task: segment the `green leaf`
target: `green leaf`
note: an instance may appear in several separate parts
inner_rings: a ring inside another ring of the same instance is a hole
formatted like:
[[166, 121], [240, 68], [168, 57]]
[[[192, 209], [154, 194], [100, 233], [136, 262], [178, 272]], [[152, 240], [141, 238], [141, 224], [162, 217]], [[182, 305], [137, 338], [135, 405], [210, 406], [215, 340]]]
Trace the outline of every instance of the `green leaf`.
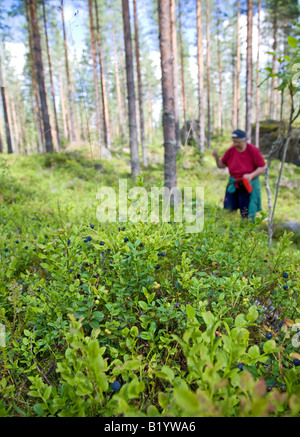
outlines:
[[193, 319], [195, 316], [195, 311], [193, 307], [192, 306], [188, 304], [186, 307], [187, 313], [187, 315], [189, 319]]
[[248, 355], [253, 359], [255, 359], [259, 357], [260, 356], [260, 352], [258, 346], [256, 345], [252, 346], [251, 346], [248, 351]]
[[156, 372], [156, 375], [161, 378], [169, 380], [171, 382], [173, 381], [175, 374], [174, 376], [174, 372], [170, 367], [166, 366], [163, 366], [160, 371]]
[[296, 38], [292, 37], [293, 36], [288, 36], [287, 40], [289, 45], [290, 45], [291, 48], [297, 48], [297, 42]]
[[202, 317], [206, 325], [209, 326], [213, 325], [215, 321], [215, 319], [213, 315], [210, 311], [206, 312], [202, 312], [201, 314], [201, 318]]
[[276, 345], [275, 340], [269, 340], [264, 343], [263, 348], [264, 352], [268, 354], [272, 353], [276, 349]]
[[238, 327], [242, 328], [243, 327], [247, 325], [247, 321], [245, 319], [243, 314], [239, 314], [235, 319], [235, 326]]
[[199, 401], [197, 397], [192, 391], [179, 388], [178, 388], [174, 390], [174, 397], [176, 402], [183, 410], [186, 414], [190, 414], [192, 412], [196, 412], [199, 407]]
[[253, 322], [257, 319], [258, 315], [258, 310], [257, 312], [256, 306], [253, 306], [249, 308], [246, 318], [251, 322]]

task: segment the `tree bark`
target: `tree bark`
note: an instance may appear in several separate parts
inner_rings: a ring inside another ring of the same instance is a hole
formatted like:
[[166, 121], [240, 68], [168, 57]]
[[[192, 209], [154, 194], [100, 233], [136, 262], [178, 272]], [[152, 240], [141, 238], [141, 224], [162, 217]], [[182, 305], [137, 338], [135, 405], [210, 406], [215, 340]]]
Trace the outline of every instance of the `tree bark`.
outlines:
[[134, 12], [134, 16], [135, 38], [136, 62], [137, 70], [138, 90], [139, 112], [140, 129], [141, 139], [142, 150], [143, 164], [146, 168], [148, 166], [147, 159], [147, 154], [145, 136], [144, 120], [143, 101], [143, 91], [141, 74], [140, 57], [139, 43], [138, 26], [137, 11], [136, 0], [133, 0]]
[[18, 120], [16, 116], [15, 103], [15, 96], [13, 96], [11, 100], [11, 107], [12, 123], [11, 125], [13, 129], [12, 129], [14, 132], [14, 137], [15, 141], [14, 142], [15, 146], [14, 153], [17, 154], [19, 153], [20, 135], [20, 128]]
[[148, 126], [149, 138], [149, 142], [152, 143], [153, 137], [153, 130], [152, 113], [152, 97], [150, 88], [149, 87], [147, 92], [148, 96]]
[[33, 91], [34, 99], [34, 105], [35, 117], [37, 133], [38, 145], [38, 149], [39, 153], [44, 153], [43, 132], [40, 110], [38, 92], [37, 87], [37, 83], [35, 67], [34, 53], [32, 37], [32, 32], [28, 0], [25, 0], [26, 11], [26, 15], [28, 26], [28, 34], [29, 48], [30, 56], [31, 74]]
[[200, 151], [204, 154], [205, 140], [205, 130], [204, 107], [204, 65], [203, 58], [202, 35], [202, 27], [201, 0], [197, 0], [197, 49], [198, 71], [198, 81], [199, 103], [199, 111], [200, 143]]
[[114, 29], [112, 35], [113, 42], [114, 54], [114, 65], [115, 69], [116, 85], [117, 106], [118, 116], [118, 122], [120, 130], [121, 137], [125, 136], [124, 135], [124, 125], [123, 108], [121, 95], [120, 86], [119, 69], [119, 65], [117, 49], [115, 39]]
[[13, 152], [10, 125], [8, 115], [7, 105], [6, 90], [4, 84], [2, 69], [2, 62], [1, 53], [0, 56], [0, 83], [2, 100], [4, 117], [5, 125], [6, 136], [7, 148], [7, 152], [8, 154], [12, 154]]
[[53, 80], [52, 67], [50, 51], [49, 42], [48, 38], [47, 23], [45, 7], [45, 2], [46, 1], [42, 0], [43, 11], [44, 29], [45, 31], [46, 43], [48, 60], [49, 70], [51, 89], [52, 98], [55, 123], [56, 135], [57, 140], [58, 150], [61, 150], [61, 145], [59, 129], [56, 105], [55, 93]]
[[159, 27], [160, 37], [161, 66], [162, 78], [163, 117], [164, 152], [164, 184], [169, 190], [177, 186], [176, 152], [176, 133], [175, 118], [174, 95], [173, 72], [172, 42], [171, 31], [170, 4], [170, 0], [158, 0]]
[[176, 142], [176, 150], [179, 151], [181, 150], [181, 140], [180, 136], [179, 117], [179, 110], [178, 87], [178, 57], [177, 42], [176, 23], [175, 0], [170, 0], [171, 18], [171, 40], [172, 44], [173, 66], [173, 75], [174, 97], [174, 102], [175, 120]]
[[260, 20], [261, 4], [261, 0], [258, 0], [258, 15], [257, 36], [257, 63], [256, 68], [257, 66], [256, 79], [256, 123], [255, 140], [255, 144], [259, 149], [259, 135], [260, 123], [259, 125], [260, 117], [260, 90], [259, 86], [260, 80], [260, 74], [259, 70], [260, 66], [260, 59], [259, 55], [260, 49], [260, 24], [261, 26]]
[[[276, 121], [277, 115], [278, 96], [278, 92], [275, 88], [277, 85], [277, 79], [276, 77], [272, 77], [271, 81], [271, 85], [270, 108], [270, 118]], [[275, 0], [274, 6], [273, 25], [273, 52], [275, 53], [277, 50], [277, 44], [278, 22], [278, 0]], [[275, 75], [278, 71], [277, 63], [277, 59], [276, 55], [273, 55], [272, 60], [272, 70]]]
[[97, 29], [97, 36], [98, 50], [101, 78], [102, 102], [103, 106], [103, 125], [104, 137], [105, 147], [110, 148], [111, 144], [111, 138], [109, 120], [109, 113], [107, 97], [106, 83], [105, 76], [103, 59], [101, 39], [100, 36], [100, 30], [98, 14], [98, 7], [97, 0], [95, 0], [96, 19]]
[[246, 88], [246, 133], [248, 141], [251, 142], [251, 132], [252, 110], [252, 96], [253, 92], [252, 77], [252, 37], [253, 15], [253, 0], [247, 0], [247, 69], [246, 73], [247, 77]]
[[218, 66], [218, 76], [219, 80], [218, 101], [218, 126], [219, 134], [223, 136], [222, 115], [222, 65], [221, 54], [220, 33], [220, 10], [219, 5], [218, 3], [217, 20], [217, 44]]
[[211, 121], [210, 98], [211, 100], [210, 93], [210, 65], [211, 61], [210, 50], [210, 6], [209, 1], [211, 0], [206, 0], [206, 29], [207, 51], [206, 59], [207, 79], [207, 91], [206, 89], [207, 95], [207, 145], [210, 150], [211, 147]]
[[237, 40], [237, 50], [236, 71], [236, 87], [235, 96], [236, 100], [235, 107], [236, 108], [235, 129], [240, 127], [240, 80], [241, 58], [240, 37], [240, 27], [239, 23], [240, 19], [240, 0], [238, 0], [237, 3], [237, 36], [236, 34]]
[[92, 0], [88, 0], [89, 6], [89, 17], [90, 25], [91, 41], [91, 45], [93, 65], [94, 89], [95, 87], [95, 100], [96, 118], [97, 140], [98, 146], [101, 146], [101, 125], [100, 102], [100, 97], [98, 83], [97, 65], [96, 56], [96, 48], [95, 37], [93, 17], [93, 13]]
[[128, 107], [129, 126], [130, 136], [131, 167], [131, 174], [134, 178], [140, 174], [140, 165], [138, 145], [137, 134], [136, 114], [135, 95], [134, 79], [132, 50], [131, 37], [130, 20], [129, 7], [128, 0], [122, 0], [123, 21], [124, 31], [124, 38], [126, 61], [126, 73], [127, 85]]
[[67, 78], [68, 96], [69, 104], [70, 122], [71, 126], [70, 133], [70, 140], [73, 142], [77, 141], [76, 140], [75, 126], [74, 113], [73, 106], [72, 91], [71, 84], [69, 71], [68, 54], [66, 40], [65, 22], [64, 17], [64, 9], [63, 0], [61, 0], [61, 8], [62, 20], [63, 32], [64, 46], [65, 58], [66, 72]]
[[179, 32], [180, 50], [180, 54], [181, 74], [181, 97], [182, 107], [184, 126], [184, 138], [186, 138], [186, 106], [185, 93], [184, 72], [184, 60], [183, 45], [182, 26], [181, 13], [182, 15], [181, 8], [181, 1], [179, 0], [178, 4], [179, 12]]
[[42, 114], [44, 130], [44, 134], [46, 149], [47, 153], [53, 153], [53, 146], [49, 116], [46, 95], [46, 91], [44, 77], [44, 72], [42, 58], [41, 46], [36, 7], [36, 0], [29, 0], [30, 11], [33, 36], [33, 43], [34, 53], [36, 72], [37, 82], [39, 91]]

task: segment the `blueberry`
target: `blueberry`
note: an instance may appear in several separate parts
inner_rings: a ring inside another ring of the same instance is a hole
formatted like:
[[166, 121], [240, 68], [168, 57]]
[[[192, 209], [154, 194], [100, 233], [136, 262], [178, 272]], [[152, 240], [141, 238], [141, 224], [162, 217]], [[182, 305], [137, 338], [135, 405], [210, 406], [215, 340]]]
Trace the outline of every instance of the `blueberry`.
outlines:
[[287, 290], [289, 288], [286, 284], [285, 286], [284, 284], [283, 289]]
[[93, 230], [94, 229], [94, 225], [92, 224], [90, 224], [90, 226]]
[[237, 368], [241, 371], [242, 371], [244, 366], [243, 363], [239, 363], [237, 366]]
[[71, 269], [69, 269], [69, 273], [72, 273], [74, 271]]
[[266, 336], [267, 340], [270, 340], [272, 338], [272, 334], [271, 333], [267, 333]]
[[71, 240], [68, 238], [67, 240], [67, 244], [70, 245], [71, 244]]
[[105, 243], [106, 242], [102, 241], [101, 240], [100, 245], [104, 245]]
[[126, 228], [127, 227], [122, 227], [122, 231], [124, 231]]
[[6, 248], [5, 247], [4, 252], [8, 252], [9, 250], [10, 249]]
[[124, 241], [125, 243], [129, 241], [130, 240], [126, 237], [125, 239], [124, 237]]
[[294, 358], [293, 363], [295, 366], [300, 366], [300, 360], [296, 358]]
[[43, 236], [47, 239], [48, 239], [48, 235]]
[[172, 221], [168, 221], [169, 224], [172, 224]]
[[116, 392], [120, 390], [121, 386], [120, 382], [116, 381], [112, 383], [111, 386], [112, 390]]
[[28, 246], [25, 246], [25, 249], [28, 249]]
[[285, 271], [283, 274], [283, 278], [288, 278], [288, 275]]
[[158, 263], [155, 267], [155, 269], [159, 269], [160, 267], [160, 265]]
[[19, 244], [19, 240], [16, 240], [15, 243], [18, 244]]

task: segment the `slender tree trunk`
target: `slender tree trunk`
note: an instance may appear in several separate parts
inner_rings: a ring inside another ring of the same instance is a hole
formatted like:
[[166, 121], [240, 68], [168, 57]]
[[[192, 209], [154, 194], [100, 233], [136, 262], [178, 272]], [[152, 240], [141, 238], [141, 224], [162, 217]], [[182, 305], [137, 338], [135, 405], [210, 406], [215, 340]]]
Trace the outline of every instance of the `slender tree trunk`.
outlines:
[[236, 94], [237, 90], [236, 81], [236, 75], [235, 54], [235, 48], [233, 43], [232, 52], [232, 95], [231, 116], [231, 129], [233, 130], [237, 129], [237, 103]]
[[6, 136], [7, 146], [7, 153], [9, 154], [13, 153], [10, 125], [8, 115], [7, 104], [6, 91], [3, 78], [2, 67], [2, 61], [1, 52], [0, 54], [0, 83], [2, 100], [4, 117], [5, 123]]
[[104, 68], [102, 49], [100, 34], [100, 30], [98, 12], [98, 7], [97, 0], [95, 0], [96, 19], [97, 27], [97, 38], [98, 48], [99, 60], [101, 75], [101, 87], [102, 93], [103, 115], [103, 125], [104, 137], [105, 147], [110, 148], [111, 142], [111, 136], [109, 122], [109, 113], [107, 97], [106, 82]]
[[175, 118], [174, 95], [172, 45], [170, 7], [170, 0], [158, 0], [159, 27], [160, 37], [161, 66], [162, 78], [163, 117], [164, 152], [164, 171], [165, 187], [171, 189], [177, 186], [176, 152], [176, 133]]
[[20, 137], [20, 128], [18, 120], [16, 116], [15, 101], [15, 96], [13, 96], [13, 98], [11, 100], [11, 106], [12, 122], [13, 120], [12, 126], [14, 131], [14, 135], [15, 141], [14, 140], [15, 146], [14, 153], [18, 154], [19, 153]]
[[211, 111], [210, 106], [211, 106], [210, 102], [211, 98], [210, 93], [210, 65], [211, 61], [210, 50], [210, 3], [209, 5], [210, 0], [206, 0], [206, 28], [207, 50], [206, 60], [207, 76], [207, 129], [207, 145], [210, 150], [211, 146]]
[[173, 66], [173, 70], [174, 102], [175, 118], [176, 140], [176, 150], [181, 151], [180, 127], [179, 126], [179, 110], [178, 87], [178, 57], [177, 42], [176, 23], [175, 0], [170, 0], [171, 16], [171, 38], [172, 44]]
[[[76, 142], [80, 142], [80, 136], [79, 125], [78, 108], [76, 102], [74, 102], [74, 112], [75, 130], [75, 134]], [[72, 94], [75, 95], [75, 86], [73, 81], [71, 82], [72, 90]]]
[[59, 77], [60, 89], [60, 94], [61, 106], [63, 125], [64, 137], [65, 139], [69, 138], [69, 132], [68, 128], [67, 115], [65, 99], [64, 88], [62, 75], [61, 72]]
[[42, 114], [44, 129], [44, 134], [46, 149], [46, 153], [53, 153], [53, 146], [49, 116], [46, 95], [46, 91], [44, 77], [44, 72], [43, 68], [41, 47], [40, 40], [40, 36], [38, 27], [38, 23], [36, 7], [36, 0], [29, 0], [31, 19], [32, 28], [33, 36], [33, 40], [34, 54], [38, 88], [39, 88], [39, 92], [41, 105]]
[[182, 107], [184, 126], [184, 138], [186, 138], [186, 108], [185, 93], [184, 72], [184, 62], [183, 43], [182, 26], [181, 13], [182, 15], [181, 8], [181, 1], [179, 0], [178, 4], [179, 12], [179, 32], [180, 50], [180, 54], [181, 74], [181, 97]]
[[17, 100], [19, 117], [20, 117], [20, 121], [22, 148], [25, 154], [27, 154], [28, 153], [27, 148], [27, 134], [25, 116], [25, 111], [24, 107], [23, 98], [20, 86], [20, 84], [19, 80], [17, 80], [18, 98]]
[[93, 14], [92, 0], [88, 0], [89, 4], [89, 15], [90, 25], [91, 41], [91, 45], [93, 64], [94, 90], [95, 88], [95, 100], [96, 118], [97, 140], [99, 147], [101, 144], [101, 125], [100, 102], [100, 97], [98, 85], [97, 63], [96, 58], [96, 49], [95, 36], [94, 29]]
[[148, 124], [149, 138], [149, 142], [152, 143], [153, 137], [153, 130], [152, 113], [152, 97], [150, 88], [149, 87], [147, 92], [148, 96]]
[[197, 49], [198, 71], [198, 80], [199, 102], [199, 116], [200, 138], [200, 151], [204, 154], [205, 140], [205, 130], [204, 107], [204, 65], [203, 58], [202, 35], [202, 27], [201, 0], [197, 0]]
[[235, 93], [236, 101], [235, 105], [236, 107], [236, 112], [235, 129], [240, 127], [240, 79], [241, 61], [241, 57], [240, 36], [240, 23], [239, 25], [240, 17], [240, 0], [238, 0], [237, 3], [237, 36], [236, 34], [237, 42], [237, 50], [236, 71], [236, 89]]
[[29, 11], [29, 7], [28, 0], [25, 0], [26, 11], [26, 15], [28, 26], [28, 36], [30, 56], [31, 74], [33, 91], [34, 99], [34, 108], [36, 125], [37, 133], [38, 145], [38, 149], [39, 153], [44, 153], [43, 132], [40, 110], [38, 93], [37, 84], [34, 55], [33, 42], [31, 23]]
[[129, 7], [128, 0], [122, 0], [123, 21], [124, 29], [124, 37], [126, 60], [126, 70], [127, 86], [128, 108], [130, 139], [131, 165], [131, 174], [133, 178], [140, 174], [140, 165], [138, 145], [137, 134], [136, 114], [135, 95], [134, 79], [133, 62], [132, 50], [131, 37], [130, 20]]
[[68, 94], [69, 106], [70, 122], [71, 126], [70, 137], [71, 141], [74, 142], [76, 141], [75, 125], [74, 114], [73, 106], [72, 91], [70, 77], [69, 71], [68, 54], [66, 40], [65, 22], [64, 17], [64, 9], [63, 0], [61, 0], [61, 6], [62, 22], [63, 30], [64, 48], [65, 56], [66, 72], [67, 78]]
[[138, 88], [139, 113], [140, 128], [141, 138], [142, 150], [143, 164], [146, 168], [148, 166], [147, 159], [147, 154], [145, 136], [144, 120], [143, 103], [143, 91], [141, 74], [140, 59], [139, 40], [138, 29], [137, 8], [136, 4], [136, 0], [133, 0], [134, 12], [135, 39], [136, 59], [137, 72]]
[[119, 65], [117, 49], [115, 39], [114, 29], [113, 31], [112, 36], [113, 41], [114, 57], [115, 74], [116, 80], [116, 89], [117, 103], [118, 121], [121, 134], [122, 138], [124, 135], [124, 122], [123, 111], [121, 94], [120, 87], [119, 69]]
[[[277, 85], [277, 79], [276, 77], [272, 77], [271, 82], [271, 86], [270, 109], [270, 118], [276, 121], [277, 115], [278, 96], [278, 92], [275, 88]], [[273, 52], [274, 54], [277, 50], [277, 44], [278, 22], [278, 0], [275, 0], [274, 8], [273, 25]], [[277, 59], [276, 55], [273, 55], [272, 60], [272, 69], [274, 74], [278, 73]]]
[[52, 67], [50, 51], [49, 43], [48, 38], [47, 23], [45, 7], [45, 2], [46, 1], [42, 0], [43, 12], [44, 27], [46, 40], [47, 54], [48, 58], [49, 72], [50, 77], [51, 89], [53, 105], [54, 117], [55, 121], [56, 135], [57, 140], [58, 150], [61, 150], [61, 145], [59, 129], [56, 105], [55, 93], [53, 80]]
[[259, 70], [260, 66], [260, 60], [259, 56], [260, 48], [260, 20], [261, 4], [261, 0], [258, 0], [258, 15], [257, 36], [257, 62], [256, 83], [256, 123], [255, 140], [255, 144], [259, 149], [259, 138], [260, 122], [259, 124], [260, 118], [260, 90], [259, 86], [260, 80], [260, 74]]
[[251, 142], [251, 132], [252, 110], [252, 96], [253, 92], [252, 77], [252, 37], [253, 15], [253, 0], [247, 0], [247, 69], [246, 98], [246, 133], [248, 141]]
[[[5, 144], [5, 138], [2, 122], [0, 119], [0, 153], [3, 153]], [[0, 82], [0, 86], [1, 88], [1, 84]], [[1, 72], [0, 74], [1, 76]]]
[[218, 129], [220, 134], [223, 135], [222, 116], [222, 65], [221, 54], [220, 33], [220, 10], [219, 5], [218, 3], [217, 22], [217, 44], [218, 66], [219, 87], [218, 94]]

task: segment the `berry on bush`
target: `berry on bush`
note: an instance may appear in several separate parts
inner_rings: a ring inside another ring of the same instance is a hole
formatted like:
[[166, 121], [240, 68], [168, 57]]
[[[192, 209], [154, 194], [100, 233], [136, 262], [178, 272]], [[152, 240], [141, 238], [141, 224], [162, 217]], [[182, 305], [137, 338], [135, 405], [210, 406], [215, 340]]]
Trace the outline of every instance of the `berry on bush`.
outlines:
[[121, 386], [120, 382], [116, 381], [112, 383], [111, 386], [112, 390], [116, 392], [120, 390]]
[[300, 360], [296, 358], [294, 358], [293, 363], [295, 366], [300, 366]]
[[272, 338], [272, 334], [271, 333], [267, 333], [266, 336], [267, 340], [270, 340]]

